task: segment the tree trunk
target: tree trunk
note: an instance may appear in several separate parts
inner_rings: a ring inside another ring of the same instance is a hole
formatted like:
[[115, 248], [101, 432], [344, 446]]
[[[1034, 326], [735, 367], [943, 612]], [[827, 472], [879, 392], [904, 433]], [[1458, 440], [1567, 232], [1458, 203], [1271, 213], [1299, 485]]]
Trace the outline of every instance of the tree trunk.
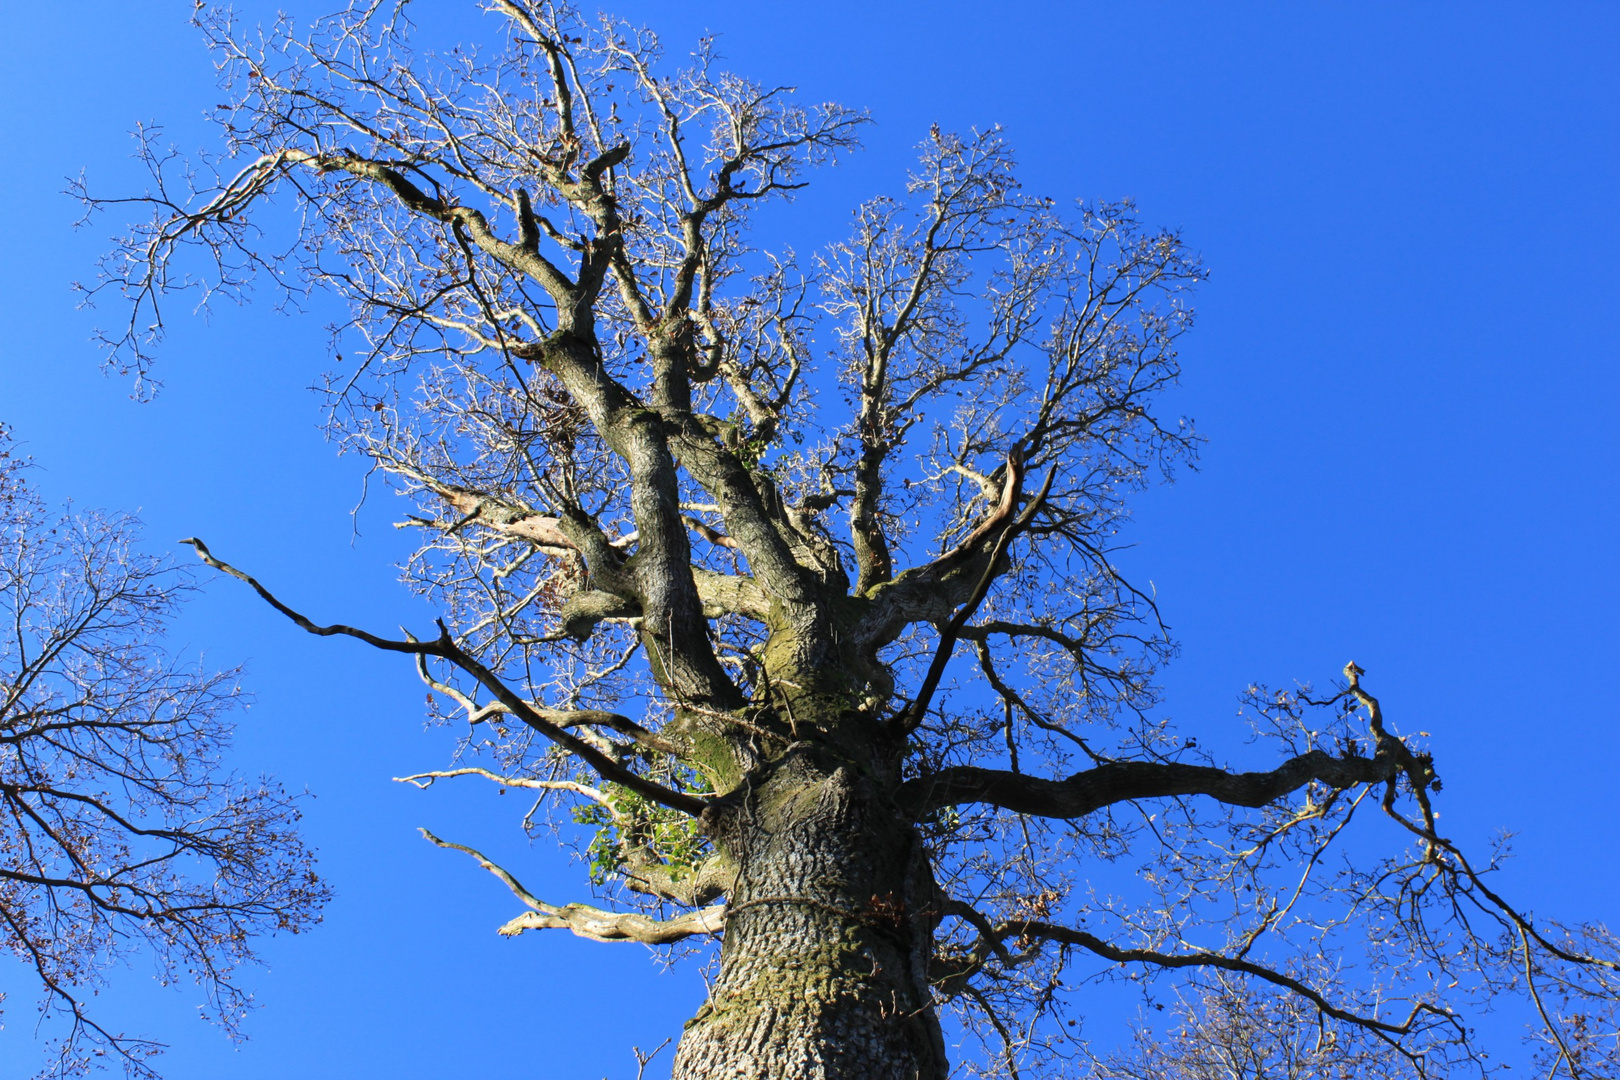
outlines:
[[717, 842], [736, 854], [740, 872], [730, 897], [719, 977], [708, 1000], [688, 1025], [677, 1052], [672, 1080], [943, 1080], [947, 1072], [942, 1035], [925, 980], [934, 922], [931, 878], [917, 837], [871, 780], [847, 765], [819, 766], [802, 753], [794, 755], [709, 822]]

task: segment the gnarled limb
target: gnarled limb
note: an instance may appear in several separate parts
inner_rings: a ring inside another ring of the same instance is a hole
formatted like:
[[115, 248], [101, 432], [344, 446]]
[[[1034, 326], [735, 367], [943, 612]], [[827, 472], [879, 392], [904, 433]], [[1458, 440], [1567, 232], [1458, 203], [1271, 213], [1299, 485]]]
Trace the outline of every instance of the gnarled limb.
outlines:
[[[735, 863], [721, 855], [710, 855], [695, 868], [683, 872], [664, 863], [652, 848], [637, 844], [624, 851], [619, 872], [628, 889], [687, 907], [700, 908], [726, 894], [735, 877]], [[606, 791], [571, 780], [546, 780], [528, 777], [504, 775], [479, 767], [464, 767], [456, 769], [431, 771], [393, 779], [425, 790], [438, 780], [466, 776], [477, 776], [506, 788], [537, 790], [542, 792], [561, 791], [577, 795], [604, 808], [621, 831], [630, 825], [630, 820]], [[595, 911], [577, 904], [559, 910], [567, 913], [566, 918], [573, 919], [578, 912]], [[592, 915], [593, 926], [601, 922], [596, 915]]]
[[503, 925], [498, 932], [507, 936], [515, 936], [528, 929], [568, 929], [577, 936], [605, 942], [630, 941], [648, 945], [672, 944], [697, 935], [719, 935], [724, 929], [725, 905], [714, 905], [667, 920], [658, 920], [635, 913], [613, 913], [582, 904], [571, 904], [559, 908], [542, 904], [542, 909], [521, 914]]
[[897, 798], [916, 819], [951, 804], [986, 803], [1019, 813], [1056, 818], [1077, 818], [1117, 803], [1131, 800], [1203, 795], [1234, 806], [1264, 807], [1315, 781], [1337, 788], [1393, 781], [1403, 773], [1403, 764], [1388, 752], [1369, 757], [1346, 755], [1336, 757], [1320, 750], [1311, 750], [1269, 771], [1236, 773], [1209, 766], [1135, 761], [1107, 762], [1060, 780], [973, 766], [955, 766], [902, 784]]
[[694, 871], [682, 874], [676, 872], [658, 859], [649, 848], [636, 847], [626, 851], [620, 872], [627, 888], [689, 907], [700, 907], [708, 904], [729, 892], [734, 883], [737, 870], [735, 862], [721, 855], [711, 855], [700, 863]]
[[507, 871], [473, 848], [441, 839], [425, 828], [420, 830], [425, 838], [438, 847], [464, 852], [503, 882], [516, 897], [531, 909], [504, 924], [497, 932], [507, 936], [515, 936], [529, 929], [567, 929], [578, 936], [600, 941], [631, 941], [651, 945], [670, 944], [696, 935], [717, 934], [723, 930], [725, 905], [715, 905], [668, 920], [658, 920], [636, 913], [615, 913], [584, 904], [552, 905], [538, 899]]
[[522, 539], [549, 553], [585, 553], [601, 546], [616, 548], [624, 545], [624, 539], [612, 540], [602, 535], [600, 545], [580, 542], [566, 534], [563, 517], [545, 514], [488, 493], [438, 482], [421, 472], [414, 476], [463, 516], [451, 528], [463, 528], [471, 524], [481, 525], [498, 533]]
[[437, 780], [465, 776], [478, 776], [504, 787], [519, 788], [547, 791], [564, 791], [578, 795], [602, 806], [617, 817], [617, 811], [609, 798], [599, 789], [571, 780], [544, 780], [526, 777], [504, 776], [480, 767], [465, 767], [457, 769], [432, 771], [392, 778], [395, 782], [404, 782], [425, 790]]

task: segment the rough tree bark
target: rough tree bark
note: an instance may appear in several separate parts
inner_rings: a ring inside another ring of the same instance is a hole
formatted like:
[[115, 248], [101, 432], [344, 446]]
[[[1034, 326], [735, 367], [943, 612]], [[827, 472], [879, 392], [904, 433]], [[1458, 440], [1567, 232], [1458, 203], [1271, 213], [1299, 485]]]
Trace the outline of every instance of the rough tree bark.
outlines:
[[737, 875], [729, 896], [719, 978], [680, 1041], [673, 1076], [683, 1079], [729, 1077], [869, 1077], [887, 1080], [932, 1080], [948, 1075], [943, 1039], [927, 978], [937, 906], [922, 840], [895, 812], [891, 783], [807, 745], [789, 753], [757, 786], [751, 784], [733, 804], [709, 810], [709, 830], [737, 860]]

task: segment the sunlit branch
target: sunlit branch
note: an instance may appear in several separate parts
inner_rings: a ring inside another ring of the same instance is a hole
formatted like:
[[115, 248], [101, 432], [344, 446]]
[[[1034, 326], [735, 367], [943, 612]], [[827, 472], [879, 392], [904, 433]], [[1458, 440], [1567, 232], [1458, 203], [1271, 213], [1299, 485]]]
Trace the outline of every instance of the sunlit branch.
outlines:
[[578, 936], [600, 941], [632, 941], [650, 945], [669, 944], [697, 935], [719, 934], [724, 928], [725, 905], [715, 905], [668, 920], [658, 920], [636, 913], [613, 913], [584, 904], [552, 905], [538, 899], [509, 873], [473, 848], [440, 839], [426, 829], [421, 829], [423, 836], [437, 846], [465, 853], [498, 878], [522, 902], [531, 910], [505, 923], [498, 932], [512, 937], [530, 929], [567, 929]]
[[602, 806], [617, 815], [611, 800], [599, 789], [572, 780], [544, 780], [526, 777], [504, 776], [480, 767], [465, 767], [460, 769], [433, 771], [393, 778], [395, 782], [409, 783], [424, 790], [432, 785], [436, 780], [464, 776], [479, 776], [505, 788], [516, 788], [546, 791], [563, 791], [578, 795]]

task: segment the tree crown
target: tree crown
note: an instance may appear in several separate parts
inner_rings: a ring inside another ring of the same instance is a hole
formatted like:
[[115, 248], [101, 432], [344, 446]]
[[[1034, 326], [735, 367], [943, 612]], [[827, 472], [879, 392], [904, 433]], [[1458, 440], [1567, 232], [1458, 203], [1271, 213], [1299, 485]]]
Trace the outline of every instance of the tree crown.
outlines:
[[[929, 986], [982, 1018], [1001, 1066], [1066, 1048], [1058, 991], [1077, 953], [1129, 969], [1217, 972], [1209, 1000], [1227, 1008], [1231, 975], [1298, 996], [1347, 1041], [1424, 1074], [1483, 1060], [1454, 1001], [1528, 980], [1547, 1025], [1555, 1068], [1578, 1069], [1572, 1024], [1547, 999], [1613, 1003], [1613, 943], [1597, 929], [1544, 929], [1506, 903], [1434, 824], [1432, 759], [1389, 727], [1353, 664], [1335, 693], [1251, 691], [1251, 716], [1285, 760], [1266, 772], [1227, 771], [1152, 715], [1154, 670], [1171, 649], [1152, 602], [1110, 559], [1130, 491], [1190, 460], [1198, 444], [1190, 423], [1160, 415], [1201, 268], [1176, 234], [1142, 228], [1129, 204], [1059, 206], [1022, 190], [1000, 132], [930, 133], [904, 193], [860, 205], [849, 237], [807, 260], [754, 246], [755, 215], [855, 146], [864, 116], [721, 72], [709, 41], [672, 72], [653, 34], [556, 3], [489, 0], [510, 33], [498, 49], [416, 53], [407, 26], [378, 4], [357, 4], [300, 38], [288, 21], [255, 35], [218, 12], [198, 17], [220, 61], [226, 158], [199, 171], [145, 138], [152, 213], [109, 258], [102, 287], [122, 290], [134, 315], [107, 343], [142, 376], [184, 254], [203, 256], [205, 295], [240, 296], [252, 280], [269, 281], [289, 300], [322, 286], [349, 302], [329, 389], [335, 431], [414, 498], [425, 541], [405, 572], [445, 610], [437, 635], [396, 639], [311, 621], [200, 544], [203, 559], [246, 580], [306, 629], [413, 655], [444, 716], [466, 723], [465, 762], [409, 780], [474, 775], [566, 800], [589, 832], [594, 879], [650, 906], [630, 913], [543, 902], [478, 854], [528, 907], [506, 930], [561, 926], [589, 936], [663, 943], [723, 930], [739, 861], [732, 819], [762, 779], [803, 760], [872, 778], [925, 843], [938, 930]], [[1379, 809], [1413, 850], [1327, 866], [1352, 817]], [[1328, 962], [1363, 930], [1403, 959], [1357, 977]], [[289, 246], [269, 244], [253, 214], [278, 195], [295, 203], [300, 231]], [[1074, 868], [1129, 856], [1144, 872], [1110, 891]]]

